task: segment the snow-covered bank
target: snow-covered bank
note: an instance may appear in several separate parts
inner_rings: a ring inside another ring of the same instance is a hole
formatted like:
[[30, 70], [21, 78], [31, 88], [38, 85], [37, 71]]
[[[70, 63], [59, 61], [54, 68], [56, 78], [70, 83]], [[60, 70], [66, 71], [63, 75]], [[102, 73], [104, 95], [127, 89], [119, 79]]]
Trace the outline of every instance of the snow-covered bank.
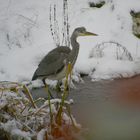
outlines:
[[[105, 79], [121, 77], [129, 77], [140, 73], [140, 40], [132, 34], [132, 18], [130, 14], [130, 10], [140, 11], [140, 1], [136, 0], [117, 0], [105, 0], [105, 5], [100, 8], [90, 8], [87, 0], [72, 0], [68, 1], [69, 5], [69, 11], [70, 33], [72, 33], [73, 29], [79, 26], [85, 26], [88, 31], [94, 32], [98, 34], [98, 37], [82, 37], [78, 38], [80, 45], [80, 50], [79, 54], [78, 59], [75, 66], [75, 70], [80, 73], [85, 73], [90, 75], [93, 80], [100, 79]], [[38, 1], [30, 0], [20, 0], [4, 1], [0, 0], [0, 34], [1, 32], [0, 41], [0, 80], [3, 81], [7, 80], [14, 81], [30, 81], [33, 74], [39, 62], [49, 51], [55, 47], [54, 43], [52, 39], [49, 27], [50, 27], [49, 18], [49, 11], [50, 3], [56, 3], [57, 7], [57, 15], [61, 32], [62, 14], [62, 1], [53, 0], [42, 0]], [[105, 42], [109, 42], [114, 41], [126, 47], [127, 51], [130, 53], [133, 58], [133, 61], [126, 59], [117, 60], [112, 54], [114, 49], [114, 46], [108, 44], [109, 48], [105, 53], [101, 58], [94, 57], [90, 57], [91, 53], [96, 45]], [[98, 0], [92, 0], [97, 2]]]
[[[22, 85], [17, 84], [19, 83], [4, 82], [0, 82], [0, 111], [1, 109], [0, 116], [0, 139], [3, 139], [8, 140], [6, 139], [15, 140], [30, 140], [32, 139], [39, 140], [49, 139], [48, 140], [60, 139], [58, 138], [67, 140], [67, 136], [71, 139], [75, 139], [72, 137], [76, 137], [76, 133], [78, 136], [78, 129], [80, 133], [81, 126], [76, 121], [72, 115], [70, 110], [70, 106], [73, 101], [71, 100], [67, 101], [66, 99], [64, 102], [62, 112], [60, 112], [61, 103], [61, 99], [55, 99], [47, 100], [43, 98], [39, 98], [39, 99], [35, 101], [32, 97], [26, 86]], [[37, 106], [39, 102], [40, 106]], [[59, 118], [59, 113], [61, 113], [60, 116]], [[26, 97], [31, 97], [29, 98]], [[77, 131], [74, 130], [76, 129]]]

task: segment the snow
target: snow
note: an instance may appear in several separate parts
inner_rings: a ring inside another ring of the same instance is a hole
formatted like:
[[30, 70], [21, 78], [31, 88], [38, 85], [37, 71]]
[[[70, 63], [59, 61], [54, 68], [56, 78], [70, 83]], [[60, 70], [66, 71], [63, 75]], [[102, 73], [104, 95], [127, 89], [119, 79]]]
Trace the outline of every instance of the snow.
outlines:
[[46, 130], [42, 129], [38, 134], [37, 136], [37, 140], [44, 140], [44, 137]]
[[[130, 10], [140, 11], [140, 1], [136, 0], [117, 0], [105, 0], [106, 4], [100, 8], [90, 8], [88, 4], [89, 0], [72, 0], [68, 1], [69, 5], [69, 11], [70, 33], [72, 33], [73, 29], [80, 26], [85, 26], [87, 30], [98, 34], [98, 37], [79, 37], [78, 41], [80, 44], [80, 50], [78, 58], [74, 68], [75, 73], [82, 73], [89, 74], [92, 80], [108, 79], [124, 77], [130, 77], [140, 73], [140, 40], [132, 34], [132, 18], [130, 14]], [[6, 0], [4, 1], [0, 0], [0, 30], [1, 34], [0, 39], [0, 77], [1, 81], [16, 81], [20, 82], [31, 81], [32, 76], [40, 61], [47, 53], [55, 47], [50, 31], [49, 18], [49, 10], [50, 4], [56, 3], [57, 9], [57, 16], [59, 24], [60, 33], [61, 35], [62, 21], [62, 1], [52, 0], [42, 0], [38, 1], [30, 0], [14, 0], [10, 1]], [[104, 42], [114, 41], [126, 47], [127, 51], [130, 52], [133, 58], [133, 61], [123, 59], [119, 60], [115, 59], [113, 55], [110, 55], [115, 46], [110, 46], [109, 50], [104, 57], [98, 58], [94, 57], [90, 58], [91, 53], [93, 49], [97, 44]], [[100, 0], [91, 0], [97, 2]]]

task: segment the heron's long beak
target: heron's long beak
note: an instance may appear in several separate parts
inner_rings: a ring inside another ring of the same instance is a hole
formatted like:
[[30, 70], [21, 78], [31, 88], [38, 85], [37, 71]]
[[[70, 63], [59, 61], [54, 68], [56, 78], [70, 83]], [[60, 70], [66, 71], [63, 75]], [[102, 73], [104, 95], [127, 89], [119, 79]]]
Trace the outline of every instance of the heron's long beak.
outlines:
[[99, 36], [97, 34], [89, 32], [84, 32], [86, 33], [82, 33], [79, 35], [84, 36]]
[[97, 34], [89, 32], [86, 32], [85, 35], [90, 36], [99, 36]]

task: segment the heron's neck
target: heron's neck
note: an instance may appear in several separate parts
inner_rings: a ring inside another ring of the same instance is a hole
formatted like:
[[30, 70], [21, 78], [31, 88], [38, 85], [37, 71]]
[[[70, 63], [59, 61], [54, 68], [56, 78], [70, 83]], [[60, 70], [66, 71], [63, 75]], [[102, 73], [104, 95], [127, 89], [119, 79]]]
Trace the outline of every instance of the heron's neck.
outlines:
[[75, 64], [79, 51], [79, 44], [76, 39], [77, 39], [77, 35], [76, 37], [74, 34], [72, 34], [71, 39], [72, 50], [69, 56], [69, 60], [72, 64], [73, 66]]

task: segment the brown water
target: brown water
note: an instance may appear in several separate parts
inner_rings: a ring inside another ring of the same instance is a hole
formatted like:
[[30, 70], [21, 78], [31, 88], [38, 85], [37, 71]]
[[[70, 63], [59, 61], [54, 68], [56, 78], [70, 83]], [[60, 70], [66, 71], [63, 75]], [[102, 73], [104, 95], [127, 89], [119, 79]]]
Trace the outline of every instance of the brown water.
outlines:
[[[86, 140], [140, 140], [140, 76], [139, 76], [132, 78], [128, 79], [110, 80], [95, 82], [91, 82], [91, 80], [87, 77], [84, 78], [84, 83], [80, 83], [76, 84], [76, 89], [74, 89], [70, 90], [70, 93], [69, 98], [71, 98], [75, 101], [72, 107], [72, 111], [74, 115], [74, 116], [79, 123], [82, 124], [83, 128], [87, 128], [85, 132], [84, 134], [83, 132], [83, 139]], [[36, 95], [33, 96], [43, 96], [45, 95], [43, 89], [39, 90], [36, 90]]]

